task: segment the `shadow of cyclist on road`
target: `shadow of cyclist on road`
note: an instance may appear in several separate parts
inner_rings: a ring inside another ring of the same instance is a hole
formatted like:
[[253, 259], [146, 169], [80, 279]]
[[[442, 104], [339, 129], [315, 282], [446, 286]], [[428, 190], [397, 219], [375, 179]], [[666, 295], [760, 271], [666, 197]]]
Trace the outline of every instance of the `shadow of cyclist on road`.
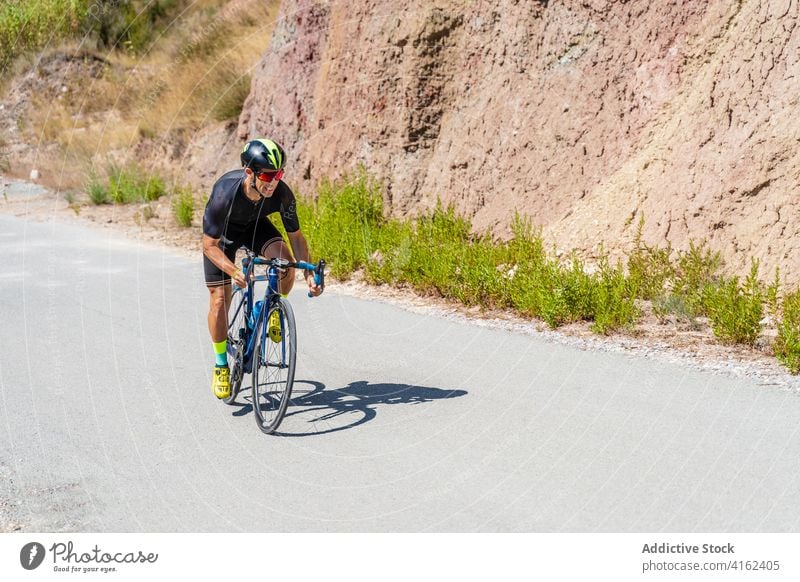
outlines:
[[[393, 383], [371, 384], [365, 381], [351, 382], [347, 387], [334, 390], [326, 390], [324, 384], [315, 381], [295, 380], [290, 405], [279, 432], [274, 434], [294, 437], [327, 434], [356, 427], [373, 419], [377, 415], [376, 406], [381, 405], [403, 404], [417, 405], [438, 400], [459, 397], [467, 394], [466, 390], [447, 390], [435, 388]], [[233, 413], [236, 417], [253, 412], [249, 396], [242, 396], [248, 403]]]

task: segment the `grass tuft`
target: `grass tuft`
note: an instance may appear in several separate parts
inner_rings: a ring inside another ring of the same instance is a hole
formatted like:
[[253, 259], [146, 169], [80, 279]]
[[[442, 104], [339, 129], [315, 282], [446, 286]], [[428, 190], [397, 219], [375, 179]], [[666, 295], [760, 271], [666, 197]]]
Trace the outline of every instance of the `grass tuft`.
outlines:
[[108, 189], [105, 185], [100, 182], [96, 175], [92, 175], [87, 185], [87, 192], [90, 200], [93, 204], [98, 205], [110, 203], [110, 199]]
[[140, 202], [154, 202], [166, 194], [163, 178], [156, 173], [146, 173], [136, 166], [131, 165], [126, 167], [114, 166], [109, 167], [107, 179], [103, 182], [96, 175], [92, 174], [87, 185], [87, 191], [91, 202], [96, 205], [109, 203], [120, 204], [128, 204]]
[[211, 111], [211, 117], [216, 121], [226, 121], [232, 119], [238, 118], [243, 108], [244, 102], [250, 91], [250, 82], [251, 80], [249, 75], [239, 76], [234, 70], [227, 74], [230, 79], [230, 84], [226, 87], [222, 87], [218, 80], [217, 85], [221, 91], [219, 98], [213, 105]]
[[195, 208], [194, 198], [191, 189], [187, 187], [180, 187], [175, 189], [172, 200], [172, 208], [173, 214], [178, 225], [185, 228], [191, 226]]
[[135, 165], [123, 167], [112, 166], [109, 172], [108, 188], [110, 201], [116, 204], [128, 204], [138, 202], [150, 202], [155, 201], [166, 194], [164, 182], [159, 175], [151, 173], [145, 173]]

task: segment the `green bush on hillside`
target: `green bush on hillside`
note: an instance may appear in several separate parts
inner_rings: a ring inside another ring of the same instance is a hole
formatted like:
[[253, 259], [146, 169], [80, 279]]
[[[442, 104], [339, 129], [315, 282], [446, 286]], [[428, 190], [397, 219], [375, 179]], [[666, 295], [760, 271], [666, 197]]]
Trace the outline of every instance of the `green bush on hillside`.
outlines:
[[93, 174], [90, 178], [86, 186], [90, 201], [96, 205], [106, 204], [110, 202], [108, 190], [107, 186], [100, 182], [96, 175]]
[[376, 184], [367, 178], [366, 172], [362, 170], [353, 177], [333, 182], [327, 181], [320, 186], [317, 199], [309, 208], [299, 210], [304, 231], [314, 243], [313, 249], [317, 255], [325, 257], [330, 263], [333, 276], [344, 279], [348, 278], [353, 272], [365, 267], [373, 252], [377, 250], [379, 228], [383, 220], [383, 203], [380, 191]]
[[173, 193], [172, 198], [172, 207], [173, 215], [178, 225], [182, 227], [186, 228], [191, 226], [195, 208], [195, 204], [193, 194], [191, 189], [187, 187], [177, 187]]
[[473, 236], [470, 222], [456, 214], [455, 209], [438, 203], [432, 211], [411, 221], [400, 221], [384, 217], [382, 196], [376, 184], [361, 170], [353, 176], [322, 184], [317, 200], [312, 204], [300, 204], [299, 213], [315, 254], [329, 259], [333, 276], [344, 278], [361, 269], [368, 282], [407, 285], [419, 292], [450, 298], [467, 305], [512, 308], [523, 314], [541, 318], [553, 327], [580, 320], [592, 321], [595, 332], [606, 333], [631, 326], [639, 314], [635, 306], [636, 292], [620, 265], [613, 268], [605, 264], [597, 274], [588, 275], [582, 262], [574, 256], [566, 266], [546, 252], [540, 232], [534, 229], [528, 220], [517, 216], [514, 220], [512, 241], [497, 243], [487, 234]]
[[713, 333], [724, 343], [739, 343], [749, 345], [754, 345], [761, 329], [761, 322], [763, 315], [764, 291], [758, 279], [758, 261], [753, 260], [751, 271], [740, 286], [739, 277], [723, 278], [716, 284], [706, 284], [703, 293], [703, 306], [710, 319]]
[[108, 187], [108, 196], [111, 202], [117, 204], [128, 204], [138, 202], [153, 202], [166, 194], [164, 181], [159, 175], [152, 173], [147, 173], [135, 166], [120, 167], [112, 166], [109, 172]]
[[675, 268], [670, 259], [671, 247], [664, 248], [654, 247], [643, 242], [642, 237], [644, 225], [644, 216], [642, 215], [638, 226], [633, 249], [627, 259], [627, 267], [630, 287], [635, 288], [639, 297], [645, 300], [651, 300], [663, 296], [665, 284], [675, 276]]
[[800, 291], [796, 290], [786, 295], [781, 303], [782, 317], [778, 323], [778, 334], [773, 344], [773, 351], [780, 362], [785, 365], [792, 374], [798, 374], [800, 370]]
[[[641, 228], [626, 261], [612, 265], [605, 254], [592, 272], [575, 253], [564, 260], [546, 249], [541, 233], [525, 217], [515, 216], [512, 226], [513, 237], [507, 242], [496, 242], [487, 234], [473, 235], [470, 222], [439, 202], [431, 212], [408, 221], [384, 217], [381, 191], [362, 169], [354, 175], [323, 184], [313, 204], [299, 200], [298, 213], [315, 256], [328, 258], [334, 277], [347, 278], [359, 270], [370, 283], [408, 286], [421, 293], [432, 293], [470, 305], [509, 308], [523, 315], [539, 318], [554, 328], [577, 321], [590, 321], [593, 332], [605, 334], [633, 328], [641, 312], [636, 302], [649, 299], [657, 315], [675, 314], [680, 320], [694, 322], [698, 316], [708, 315], [713, 333], [723, 342], [754, 345], [759, 335], [765, 303], [772, 314], [778, 312], [778, 273], [773, 283], [765, 287], [758, 279], [758, 261], [754, 261], [749, 275], [743, 280], [723, 277], [720, 253], [709, 250], [706, 243], [690, 242], [688, 250], [678, 252], [672, 261], [670, 247], [657, 249], [641, 242]], [[800, 371], [800, 291], [785, 296], [779, 307], [783, 315], [774, 349], [777, 356], [793, 373]]]
[[0, 0], [0, 71], [5, 70], [10, 60], [23, 52], [45, 46], [68, 35], [78, 34], [89, 16], [90, 0], [30, 0], [22, 3], [17, 0]]
[[724, 265], [719, 252], [712, 252], [704, 241], [698, 245], [690, 241], [688, 251], [679, 252], [674, 277], [672, 281], [673, 292], [682, 299], [689, 311], [693, 317], [707, 314], [703, 298], [705, 290], [709, 285], [713, 286], [720, 281], [719, 272]]
[[627, 278], [621, 263], [613, 268], [604, 257], [600, 265], [599, 276], [596, 283], [596, 295], [593, 319], [592, 330], [598, 333], [605, 334], [621, 329], [630, 329], [638, 318], [638, 310], [635, 304], [638, 291], [635, 281]]
[[117, 47], [138, 54], [144, 52], [156, 38], [161, 28], [169, 22], [169, 16], [179, 11], [187, 2], [183, 0], [29, 0], [22, 2], [18, 0], [0, 0], [0, 71], [5, 69], [11, 60], [24, 52], [42, 48], [67, 37], [89, 36], [97, 40], [98, 45], [103, 48]]

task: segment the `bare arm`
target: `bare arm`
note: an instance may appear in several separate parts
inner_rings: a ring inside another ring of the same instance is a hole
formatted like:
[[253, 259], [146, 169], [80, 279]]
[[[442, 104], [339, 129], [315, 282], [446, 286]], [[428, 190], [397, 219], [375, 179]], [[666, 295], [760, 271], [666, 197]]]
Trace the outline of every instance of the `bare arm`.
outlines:
[[[287, 233], [295, 260], [309, 262], [311, 262], [307, 241], [301, 231], [298, 230], [293, 232]], [[317, 285], [314, 280], [313, 272], [304, 270], [303, 275], [308, 286], [309, 292], [316, 297], [322, 293], [322, 288]]]
[[310, 262], [310, 256], [307, 242], [304, 236], [300, 230], [294, 231], [296, 232], [287, 233], [293, 254], [296, 260], [301, 261]]

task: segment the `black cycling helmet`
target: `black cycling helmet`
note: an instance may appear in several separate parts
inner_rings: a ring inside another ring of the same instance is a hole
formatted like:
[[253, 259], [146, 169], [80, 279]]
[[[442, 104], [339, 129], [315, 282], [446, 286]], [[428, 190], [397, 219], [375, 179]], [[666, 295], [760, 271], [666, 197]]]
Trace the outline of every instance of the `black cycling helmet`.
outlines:
[[282, 147], [274, 141], [264, 138], [259, 138], [247, 142], [242, 150], [240, 158], [243, 166], [251, 169], [255, 172], [266, 171], [277, 171], [283, 169], [285, 161], [285, 153]]

